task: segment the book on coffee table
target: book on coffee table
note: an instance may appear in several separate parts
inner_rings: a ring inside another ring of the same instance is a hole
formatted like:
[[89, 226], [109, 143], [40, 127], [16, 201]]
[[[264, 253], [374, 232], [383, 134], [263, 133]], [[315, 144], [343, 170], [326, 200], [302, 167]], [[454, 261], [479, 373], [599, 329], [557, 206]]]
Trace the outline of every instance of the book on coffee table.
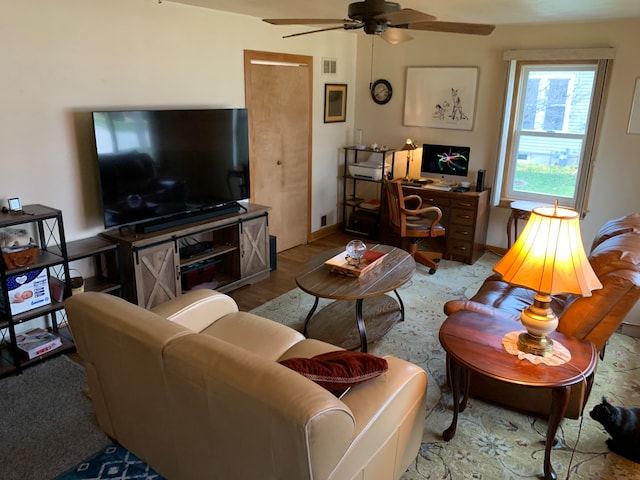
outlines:
[[379, 264], [387, 254], [386, 252], [368, 249], [365, 252], [363, 257], [358, 265], [348, 262], [346, 254], [346, 250], [326, 261], [325, 264], [330, 267], [332, 272], [354, 277], [359, 277]]

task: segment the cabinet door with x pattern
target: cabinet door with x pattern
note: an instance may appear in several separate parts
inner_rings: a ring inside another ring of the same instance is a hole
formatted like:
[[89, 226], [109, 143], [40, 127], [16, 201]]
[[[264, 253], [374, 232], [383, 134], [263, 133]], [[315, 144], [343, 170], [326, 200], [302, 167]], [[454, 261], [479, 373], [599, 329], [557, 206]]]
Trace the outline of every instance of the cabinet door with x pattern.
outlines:
[[267, 219], [267, 215], [265, 214], [258, 217], [242, 221], [240, 224], [241, 233], [240, 237], [241, 247], [241, 275], [243, 278], [263, 272], [269, 269], [269, 264], [270, 260], [269, 253], [269, 232]]
[[174, 240], [136, 249], [134, 253], [134, 266], [136, 282], [137, 303], [145, 308], [150, 309], [169, 300], [177, 297], [180, 293], [179, 253]]

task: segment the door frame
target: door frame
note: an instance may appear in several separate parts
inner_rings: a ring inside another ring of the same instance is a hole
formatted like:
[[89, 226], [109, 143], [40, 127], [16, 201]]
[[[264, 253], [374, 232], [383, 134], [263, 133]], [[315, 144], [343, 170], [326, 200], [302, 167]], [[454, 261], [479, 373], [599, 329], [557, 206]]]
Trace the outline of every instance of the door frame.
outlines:
[[[299, 64], [307, 66], [308, 74], [308, 87], [309, 95], [308, 102], [309, 106], [308, 119], [309, 129], [307, 137], [307, 219], [306, 232], [307, 242], [309, 242], [311, 237], [312, 185], [312, 144], [313, 122], [313, 56], [272, 52], [268, 52], [251, 50], [244, 50], [245, 92], [245, 105], [248, 110], [249, 122], [250, 126], [252, 122], [251, 95], [251, 67], [252, 61], [273, 63], [274, 64]], [[249, 148], [250, 158], [253, 158], [254, 146], [250, 143]], [[253, 170], [250, 168], [250, 184], [254, 185]], [[253, 192], [250, 192], [250, 201], [254, 203]]]

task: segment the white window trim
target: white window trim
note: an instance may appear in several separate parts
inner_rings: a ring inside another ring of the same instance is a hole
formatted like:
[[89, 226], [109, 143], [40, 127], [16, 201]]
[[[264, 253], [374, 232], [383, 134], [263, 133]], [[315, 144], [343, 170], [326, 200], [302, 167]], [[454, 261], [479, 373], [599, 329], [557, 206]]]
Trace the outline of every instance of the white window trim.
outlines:
[[604, 48], [573, 49], [531, 50], [508, 50], [503, 53], [503, 59], [509, 61], [505, 94], [505, 105], [503, 114], [495, 176], [492, 191], [492, 205], [508, 206], [512, 200], [506, 197], [504, 186], [510, 136], [511, 117], [514, 112], [514, 91], [516, 87], [518, 64], [523, 61], [561, 61], [574, 62], [578, 60], [597, 60], [598, 64], [594, 81], [594, 92], [592, 100], [592, 112], [586, 132], [582, 164], [577, 182], [577, 189], [575, 203], [575, 209], [583, 215], [587, 212], [589, 191], [593, 169], [597, 126], [600, 120], [603, 105], [606, 76], [610, 65], [610, 60], [615, 58], [615, 48], [606, 47]]

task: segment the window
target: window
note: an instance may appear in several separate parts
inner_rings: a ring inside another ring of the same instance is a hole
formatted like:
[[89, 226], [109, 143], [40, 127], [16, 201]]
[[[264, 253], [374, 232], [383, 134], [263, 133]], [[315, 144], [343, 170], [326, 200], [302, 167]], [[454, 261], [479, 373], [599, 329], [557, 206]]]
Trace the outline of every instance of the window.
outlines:
[[[607, 60], [587, 58], [579, 58], [582, 50], [567, 51], [567, 60], [558, 60], [557, 51], [553, 60], [541, 58], [530, 58], [526, 51], [510, 51], [511, 56], [522, 58], [509, 58], [505, 51], [505, 58], [511, 59], [503, 126], [494, 199], [494, 203], [508, 204], [511, 200], [526, 200], [544, 203], [558, 203], [584, 213], [586, 209], [586, 198], [592, 163], [592, 154], [599, 111], [604, 88]], [[611, 49], [596, 49], [609, 54], [604, 58], [611, 58]], [[536, 51], [532, 57], [544, 57], [544, 51]]]

